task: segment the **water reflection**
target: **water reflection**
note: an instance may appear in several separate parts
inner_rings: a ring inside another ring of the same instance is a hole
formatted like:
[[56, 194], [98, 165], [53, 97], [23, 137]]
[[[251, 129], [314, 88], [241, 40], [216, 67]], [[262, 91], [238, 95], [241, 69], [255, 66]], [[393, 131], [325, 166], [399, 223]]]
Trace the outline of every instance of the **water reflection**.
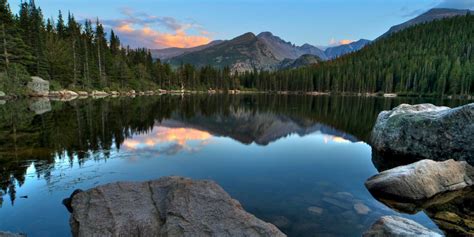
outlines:
[[[204, 146], [210, 142], [212, 136], [207, 132], [189, 128], [171, 128], [160, 126], [156, 126], [149, 135], [139, 135], [129, 139], [126, 139], [123, 143], [123, 147], [127, 150], [137, 150], [141, 152], [153, 152], [154, 155], [159, 156], [163, 154], [170, 155], [174, 155], [181, 151], [194, 152], [199, 151]], [[198, 141], [197, 145], [192, 144], [193, 141]]]
[[[138, 180], [153, 179], [165, 175], [179, 175], [214, 179], [234, 197], [241, 201], [247, 209], [261, 218], [274, 223], [291, 236], [303, 236], [313, 234], [343, 236], [357, 236], [380, 215], [394, 213], [373, 199], [363, 186], [363, 182], [376, 172], [371, 162], [371, 149], [365, 142], [380, 110], [389, 109], [403, 102], [416, 103], [416, 99], [390, 99], [357, 97], [245, 95], [237, 96], [213, 95], [195, 95], [104, 99], [96, 100], [77, 100], [68, 102], [24, 101], [9, 102], [0, 106], [0, 186], [1, 192], [0, 229], [50, 236], [68, 234], [67, 213], [60, 204], [60, 200], [68, 195], [76, 188], [89, 188], [98, 184], [120, 180]], [[430, 101], [439, 104], [453, 106], [461, 102], [453, 101]], [[412, 217], [428, 225], [426, 214]], [[174, 159], [160, 159], [163, 155]], [[29, 199], [18, 199], [26, 194]]]

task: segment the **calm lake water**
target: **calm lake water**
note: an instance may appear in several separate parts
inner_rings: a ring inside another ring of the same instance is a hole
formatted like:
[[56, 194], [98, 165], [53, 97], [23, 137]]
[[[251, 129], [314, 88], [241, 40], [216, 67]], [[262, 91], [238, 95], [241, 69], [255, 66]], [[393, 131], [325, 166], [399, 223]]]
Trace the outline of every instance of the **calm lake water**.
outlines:
[[[439, 105], [456, 106], [468, 102], [402, 98], [364, 98], [360, 97], [245, 95], [188, 95], [184, 96], [164, 96], [75, 100], [70, 102], [22, 101], [0, 103], [0, 197], [0, 230], [26, 233], [30, 236], [70, 236], [69, 214], [61, 201], [76, 189], [87, 189], [97, 185], [117, 181], [143, 181], [170, 175], [177, 175], [200, 179], [212, 179], [222, 186], [230, 195], [241, 202], [246, 210], [262, 219], [273, 223], [290, 236], [360, 236], [379, 216], [397, 213], [374, 199], [364, 186], [365, 180], [378, 172], [372, 161], [372, 149], [367, 143], [371, 129], [379, 112], [404, 103], [430, 102]], [[415, 215], [401, 215], [417, 221], [429, 228], [438, 230], [435, 224], [422, 212]], [[357, 211], [354, 206], [367, 206], [368, 212]]]

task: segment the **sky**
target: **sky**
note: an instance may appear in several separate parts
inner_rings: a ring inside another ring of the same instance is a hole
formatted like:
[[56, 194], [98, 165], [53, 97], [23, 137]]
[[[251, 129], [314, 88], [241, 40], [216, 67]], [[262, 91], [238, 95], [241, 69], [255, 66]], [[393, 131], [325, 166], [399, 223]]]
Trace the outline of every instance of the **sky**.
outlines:
[[[349, 43], [359, 39], [374, 39], [384, 33], [392, 26], [408, 20], [434, 7], [440, 7], [464, 9], [474, 9], [474, 0], [132, 0], [36, 0], [36, 5], [41, 7], [45, 17], [55, 19], [60, 9], [65, 16], [69, 10], [79, 20], [99, 18], [107, 29], [113, 29], [121, 39], [122, 43], [134, 47], [160, 48], [175, 47], [192, 47], [208, 43], [213, 40], [231, 39], [247, 32], [259, 33], [265, 31], [269, 31], [287, 41], [300, 45], [307, 43], [317, 46], [330, 46]], [[9, 0], [12, 10], [17, 13], [18, 7], [22, 0]]]

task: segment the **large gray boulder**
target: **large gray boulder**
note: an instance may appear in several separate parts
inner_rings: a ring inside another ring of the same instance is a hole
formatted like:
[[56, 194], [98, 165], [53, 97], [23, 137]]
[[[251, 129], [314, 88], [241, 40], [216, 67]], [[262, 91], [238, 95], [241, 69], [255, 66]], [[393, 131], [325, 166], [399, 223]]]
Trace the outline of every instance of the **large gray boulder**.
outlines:
[[441, 237], [442, 235], [436, 232], [430, 230], [416, 222], [408, 219], [396, 216], [383, 216], [372, 225], [370, 229], [363, 234], [363, 237]]
[[449, 160], [442, 162], [438, 162], [430, 160], [423, 160], [412, 164], [391, 169], [382, 172], [368, 179], [365, 184], [368, 190], [376, 197], [391, 200], [413, 202], [424, 201], [433, 197], [438, 194], [451, 191], [461, 190], [474, 185], [474, 168], [465, 161], [459, 161]]
[[42, 79], [42, 78], [36, 76], [32, 76], [30, 82], [28, 82], [27, 87], [29, 88], [30, 92], [30, 96], [37, 97], [44, 97], [49, 95], [49, 89], [50, 83], [47, 81]]
[[448, 160], [447, 159], [465, 160], [469, 162], [474, 162], [474, 103], [451, 109], [447, 107], [440, 107], [429, 104], [410, 105], [406, 104], [402, 104], [390, 111], [384, 111], [380, 113], [372, 132], [371, 142], [373, 148], [383, 156], [393, 157], [400, 156], [407, 156], [418, 159]]
[[65, 200], [65, 204], [70, 203], [71, 216], [70, 221], [73, 236], [207, 236], [286, 236], [273, 225], [265, 222], [246, 212], [238, 201], [231, 198], [219, 185], [211, 181], [199, 181], [178, 177], [166, 177], [157, 180], [139, 183], [127, 182], [121, 182], [104, 185], [73, 195], [69, 201]]

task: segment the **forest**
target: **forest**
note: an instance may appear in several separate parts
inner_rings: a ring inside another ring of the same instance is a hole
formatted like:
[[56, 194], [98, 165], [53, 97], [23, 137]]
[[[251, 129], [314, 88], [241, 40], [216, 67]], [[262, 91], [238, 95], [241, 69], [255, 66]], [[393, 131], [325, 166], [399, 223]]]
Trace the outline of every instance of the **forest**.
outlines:
[[52, 90], [66, 88], [72, 90], [97, 90], [111, 91], [171, 89], [201, 90], [216, 89], [225, 91], [233, 89], [268, 91], [280, 91], [348, 93], [397, 93], [401, 95], [430, 95], [434, 96], [457, 95], [472, 95], [474, 91], [474, 56], [473, 52], [474, 26], [474, 16], [470, 15], [451, 18], [419, 25], [377, 40], [362, 50], [333, 60], [299, 68], [277, 71], [255, 71], [238, 74], [231, 71], [229, 67], [215, 68], [208, 66], [199, 68], [186, 64], [175, 67], [152, 58], [150, 51], [144, 47], [136, 49], [123, 45], [113, 30], [106, 32], [99, 19], [92, 20], [88, 19], [80, 24], [70, 12], [65, 17], [61, 11], [55, 19], [44, 19], [41, 8], [36, 6], [34, 0], [21, 3], [19, 14], [13, 14], [7, 0], [0, 0], [0, 90], [10, 94], [24, 93], [24, 86], [31, 76], [39, 76], [51, 82]]

